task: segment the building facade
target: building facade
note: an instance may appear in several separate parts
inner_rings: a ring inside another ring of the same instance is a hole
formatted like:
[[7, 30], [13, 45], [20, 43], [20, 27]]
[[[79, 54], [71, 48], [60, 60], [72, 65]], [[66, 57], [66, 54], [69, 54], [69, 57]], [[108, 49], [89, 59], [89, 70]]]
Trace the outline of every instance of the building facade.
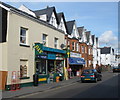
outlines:
[[105, 47], [101, 48], [101, 64], [104, 65], [114, 66], [115, 58], [114, 49], [110, 47]]
[[[19, 72], [20, 84], [24, 86], [33, 84], [33, 76], [36, 72], [39, 73], [39, 81], [40, 83], [48, 81], [49, 73], [54, 73], [54, 76], [57, 76], [59, 73], [63, 74], [64, 60], [63, 56], [65, 55], [65, 51], [62, 50], [61, 45], [64, 44], [64, 32], [56, 27], [56, 23], [55, 26], [51, 25], [45, 22], [30, 14], [24, 12], [4, 3], [0, 3], [0, 9], [2, 9], [1, 14], [3, 12], [2, 17], [6, 18], [5, 21], [6, 23], [4, 29], [5, 27], [5, 32], [3, 31], [1, 32], [3, 37], [1, 41], [0, 46], [3, 49], [0, 52], [2, 52], [2, 58], [1, 56], [2, 61], [2, 65], [0, 67], [1, 72], [7, 72], [6, 77], [6, 85], [8, 86], [12, 84], [12, 80], [18, 76], [16, 76]], [[53, 23], [57, 22], [53, 19]], [[55, 77], [54, 77], [53, 81], [56, 81]], [[5, 82], [5, 77], [4, 80]]]

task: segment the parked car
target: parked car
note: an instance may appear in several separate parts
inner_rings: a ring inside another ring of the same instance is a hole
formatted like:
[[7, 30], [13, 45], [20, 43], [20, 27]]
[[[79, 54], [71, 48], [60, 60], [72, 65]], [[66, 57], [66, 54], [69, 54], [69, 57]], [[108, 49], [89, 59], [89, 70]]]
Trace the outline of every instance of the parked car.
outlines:
[[118, 66], [114, 66], [113, 69], [113, 73], [116, 72], [120, 72], [120, 65]]
[[81, 76], [81, 82], [91, 81], [95, 82], [100, 81], [102, 80], [102, 76], [101, 73], [100, 73], [95, 69], [85, 69], [87, 70], [83, 70]]

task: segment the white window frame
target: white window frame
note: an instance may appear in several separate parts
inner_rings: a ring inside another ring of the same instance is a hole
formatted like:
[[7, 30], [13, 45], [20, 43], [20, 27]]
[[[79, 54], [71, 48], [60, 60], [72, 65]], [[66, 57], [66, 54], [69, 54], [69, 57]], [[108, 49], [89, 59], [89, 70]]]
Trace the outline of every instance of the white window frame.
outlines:
[[[28, 60], [20, 59], [20, 73], [20, 78], [27, 77], [28, 77]], [[21, 63], [25, 62], [23, 63], [26, 63], [24, 65], [22, 64]], [[24, 72], [21, 72], [22, 71]]]
[[89, 56], [91, 53], [91, 48], [89, 48]]
[[78, 53], [79, 49], [79, 43], [76, 43], [76, 50]]
[[[27, 45], [28, 45], [28, 29], [23, 27], [20, 27], [20, 44]], [[25, 35], [22, 35], [22, 30], [25, 30]], [[25, 38], [25, 42], [23, 42], [22, 43], [21, 38]]]
[[[42, 37], [42, 42], [45, 47], [47, 44], [47, 36], [49, 35], [43, 34]], [[45, 40], [44, 38], [45, 36]]]

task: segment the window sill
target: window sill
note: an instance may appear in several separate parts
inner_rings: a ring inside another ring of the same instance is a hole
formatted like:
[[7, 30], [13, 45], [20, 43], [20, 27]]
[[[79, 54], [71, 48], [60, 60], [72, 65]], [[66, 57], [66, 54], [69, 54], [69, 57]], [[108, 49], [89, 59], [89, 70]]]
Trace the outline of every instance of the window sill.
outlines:
[[30, 45], [22, 44], [19, 45], [25, 47], [30, 47]]
[[30, 77], [20, 77], [22, 78], [18, 78], [22, 80], [23, 79], [30, 79]]

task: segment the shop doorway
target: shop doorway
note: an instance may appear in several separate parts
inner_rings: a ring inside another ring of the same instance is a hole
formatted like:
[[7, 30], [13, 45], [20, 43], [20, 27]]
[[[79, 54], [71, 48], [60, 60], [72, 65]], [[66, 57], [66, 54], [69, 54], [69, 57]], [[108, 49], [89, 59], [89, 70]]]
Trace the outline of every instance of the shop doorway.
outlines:
[[36, 63], [36, 72], [39, 74], [47, 74], [47, 61], [43, 59], [39, 59], [41, 60], [37, 60]]

